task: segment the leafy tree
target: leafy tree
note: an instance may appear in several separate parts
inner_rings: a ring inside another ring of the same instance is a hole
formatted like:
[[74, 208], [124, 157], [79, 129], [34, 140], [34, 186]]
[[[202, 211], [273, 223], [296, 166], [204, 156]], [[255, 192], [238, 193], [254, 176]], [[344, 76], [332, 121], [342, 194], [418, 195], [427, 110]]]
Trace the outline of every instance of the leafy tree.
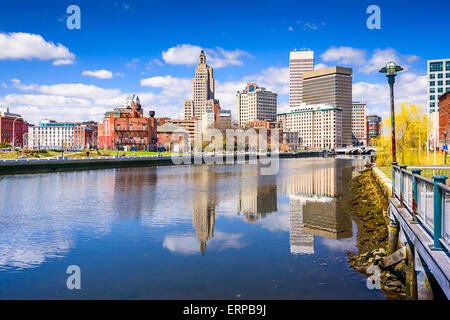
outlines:
[[[400, 107], [399, 111], [395, 113], [396, 141], [396, 153], [397, 163], [409, 165], [418, 165], [421, 161], [422, 151], [426, 151], [426, 144], [428, 136], [427, 126], [430, 124], [427, 115], [423, 107], [411, 104], [403, 103]], [[375, 144], [377, 148], [377, 166], [387, 166], [391, 164], [392, 160], [391, 123], [391, 118], [390, 116], [382, 122], [383, 130], [383, 134], [375, 140]]]

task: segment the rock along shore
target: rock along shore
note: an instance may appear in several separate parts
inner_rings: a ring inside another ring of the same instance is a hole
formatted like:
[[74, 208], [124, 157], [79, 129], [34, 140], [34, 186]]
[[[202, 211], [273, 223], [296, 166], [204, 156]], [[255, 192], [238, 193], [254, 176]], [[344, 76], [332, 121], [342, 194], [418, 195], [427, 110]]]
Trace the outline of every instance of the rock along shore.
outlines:
[[404, 262], [398, 263], [395, 267], [383, 268], [382, 263], [383, 259], [386, 255], [386, 251], [388, 236], [388, 231], [387, 226], [388, 222], [387, 215], [388, 199], [373, 177], [370, 169], [366, 169], [357, 177], [353, 179], [352, 184], [353, 191], [352, 208], [352, 216], [357, 226], [357, 242], [358, 254], [347, 252], [348, 260], [352, 268], [365, 275], [374, 277], [373, 266], [377, 266], [380, 271], [380, 282], [381, 288], [386, 294], [388, 299], [406, 299], [405, 274], [405, 266]]

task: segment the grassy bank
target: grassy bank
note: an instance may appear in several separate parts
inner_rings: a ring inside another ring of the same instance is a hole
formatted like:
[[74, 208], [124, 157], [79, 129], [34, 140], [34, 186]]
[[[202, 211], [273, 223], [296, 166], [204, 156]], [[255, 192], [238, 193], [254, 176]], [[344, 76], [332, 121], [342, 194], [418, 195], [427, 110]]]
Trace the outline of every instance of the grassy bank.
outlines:
[[[7, 159], [18, 159], [19, 157], [23, 157], [32, 159], [35, 158], [40, 158], [57, 157], [62, 155], [61, 151], [47, 150], [37, 150], [26, 149], [18, 151], [4, 151], [0, 152], [0, 160]], [[130, 156], [154, 156], [159, 154], [162, 155], [171, 155], [174, 153], [168, 152], [163, 152], [159, 153], [157, 152], [135, 151], [125, 151], [103, 150], [90, 150], [89, 155], [90, 157], [109, 156], [123, 155]], [[78, 152], [68, 151], [63, 153], [65, 157], [86, 157], [87, 153], [84, 151]]]

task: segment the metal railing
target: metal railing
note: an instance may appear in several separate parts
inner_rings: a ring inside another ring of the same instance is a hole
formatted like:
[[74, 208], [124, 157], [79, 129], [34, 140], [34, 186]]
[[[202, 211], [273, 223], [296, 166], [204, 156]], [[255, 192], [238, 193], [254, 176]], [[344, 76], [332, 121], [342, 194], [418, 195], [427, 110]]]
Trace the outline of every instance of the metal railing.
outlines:
[[[400, 202], [411, 214], [413, 222], [421, 224], [433, 238], [433, 249], [441, 250], [450, 248], [450, 187], [446, 185], [447, 174], [450, 170], [450, 167], [436, 167], [398, 166], [393, 166], [393, 180], [392, 191], [394, 195]], [[436, 173], [431, 179], [422, 175], [423, 170]]]

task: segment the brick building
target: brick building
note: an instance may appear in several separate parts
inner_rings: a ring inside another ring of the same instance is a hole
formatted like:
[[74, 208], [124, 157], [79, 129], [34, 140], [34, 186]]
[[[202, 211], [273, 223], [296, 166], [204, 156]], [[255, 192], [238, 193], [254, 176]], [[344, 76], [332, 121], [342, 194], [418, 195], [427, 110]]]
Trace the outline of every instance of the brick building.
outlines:
[[150, 111], [148, 117], [144, 116], [143, 109], [140, 103], [138, 95], [129, 95], [125, 106], [116, 107], [113, 111], [105, 113], [105, 117], [102, 123], [98, 125], [98, 138], [99, 148], [104, 149], [134, 150], [145, 151], [155, 151], [157, 139], [157, 122], [154, 116], [154, 112]]
[[158, 151], [181, 152], [189, 152], [189, 132], [181, 127], [170, 122], [166, 122], [162, 125], [157, 127]]
[[450, 111], [450, 92], [446, 92], [446, 93], [440, 96], [439, 99], [439, 137], [440, 145], [445, 145], [448, 140], [446, 141], [445, 142], [446, 139], [444, 135], [445, 132], [447, 132], [447, 139], [450, 139], [450, 119], [449, 115]]
[[0, 108], [0, 142], [9, 142], [12, 146], [17, 147], [23, 147], [23, 135], [28, 132], [28, 128], [29, 124], [23, 120], [22, 116], [18, 114], [11, 113], [8, 108]]

